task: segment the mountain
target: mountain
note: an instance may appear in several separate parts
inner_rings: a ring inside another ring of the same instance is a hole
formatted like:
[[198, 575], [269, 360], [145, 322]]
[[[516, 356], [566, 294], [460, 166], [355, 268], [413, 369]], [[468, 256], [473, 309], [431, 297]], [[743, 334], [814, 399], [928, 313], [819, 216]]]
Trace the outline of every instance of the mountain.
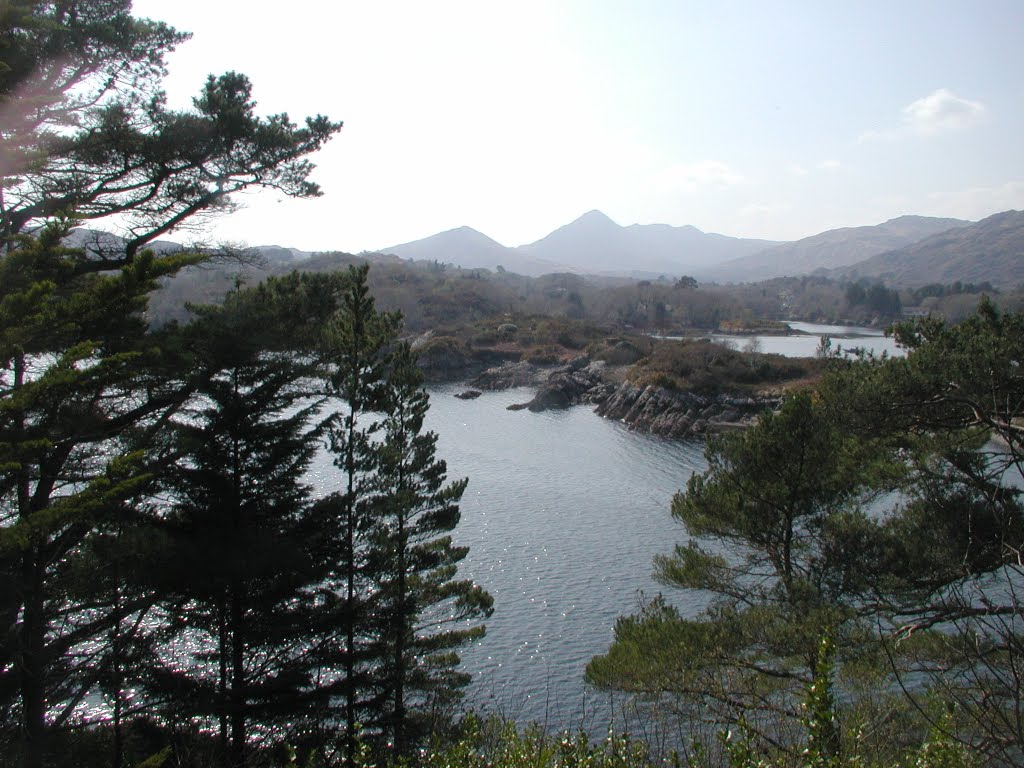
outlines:
[[564, 266], [519, 253], [516, 249], [508, 248], [478, 231], [464, 226], [439, 233], [420, 240], [380, 249], [381, 253], [392, 254], [406, 259], [444, 262], [467, 268], [484, 268], [493, 270], [500, 266], [509, 271], [531, 276], [566, 270]]
[[952, 283], [957, 281], [974, 283], [989, 282], [998, 287], [1009, 287], [1024, 284], [1024, 211], [1007, 211], [986, 218], [976, 223], [946, 231], [902, 248], [883, 253], [833, 272], [836, 277], [877, 277], [890, 285], [913, 287], [933, 283]]
[[809, 274], [819, 269], [836, 269], [854, 264], [879, 254], [913, 244], [938, 233], [968, 225], [972, 222], [957, 219], [916, 216], [901, 216], [877, 225], [834, 229], [793, 242], [784, 244], [723, 264], [711, 274], [718, 279], [749, 282], [777, 277]]
[[436, 260], [470, 268], [481, 267], [492, 269], [499, 265], [510, 271], [532, 276], [555, 272], [641, 276], [703, 274], [712, 265], [762, 250], [777, 243], [773, 241], [741, 239], [703, 232], [691, 226], [675, 227], [663, 224], [621, 226], [597, 210], [587, 213], [536, 242], [509, 249], [477, 231], [465, 226], [413, 242], [381, 249], [381, 253], [389, 253], [416, 260]]
[[762, 250], [777, 243], [770, 241], [741, 239], [703, 232], [692, 226], [675, 227], [664, 224], [633, 225], [622, 227], [595, 209], [531, 244], [520, 246], [517, 251], [539, 259], [569, 264], [575, 271], [584, 273], [647, 274], [705, 274], [713, 265]]

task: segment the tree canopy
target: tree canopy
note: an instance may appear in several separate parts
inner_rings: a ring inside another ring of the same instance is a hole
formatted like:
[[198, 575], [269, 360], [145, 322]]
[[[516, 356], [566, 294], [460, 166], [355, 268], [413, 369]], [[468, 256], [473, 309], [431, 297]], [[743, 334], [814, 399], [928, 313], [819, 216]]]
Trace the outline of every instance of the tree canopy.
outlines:
[[[1021, 315], [1003, 315], [983, 301], [975, 317], [955, 326], [927, 318], [897, 326], [894, 332], [908, 351], [905, 358], [838, 360], [815, 390], [789, 396], [778, 413], [767, 413], [746, 433], [726, 435], [707, 444], [708, 471], [693, 478], [671, 506], [689, 541], [655, 560], [656, 575], [666, 584], [711, 595], [706, 611], [686, 619], [664, 599], [655, 600], [638, 615], [619, 619], [610, 652], [590, 662], [587, 678], [599, 686], [680, 696], [688, 716], [740, 722], [774, 746], [798, 749], [779, 722], [800, 722], [803, 691], [815, 678], [817, 640], [825, 633], [834, 642], [841, 708], [867, 732], [887, 733], [889, 739], [914, 740], [914, 727], [889, 731], [898, 705], [879, 696], [879, 689], [905, 692], [921, 715], [917, 728], [936, 728], [991, 759], [1018, 762], [1024, 739], [1019, 723], [1021, 650], [1021, 553], [1024, 542], [1021, 447], [1024, 389]], [[955, 707], [953, 719], [928, 715], [941, 702]]]

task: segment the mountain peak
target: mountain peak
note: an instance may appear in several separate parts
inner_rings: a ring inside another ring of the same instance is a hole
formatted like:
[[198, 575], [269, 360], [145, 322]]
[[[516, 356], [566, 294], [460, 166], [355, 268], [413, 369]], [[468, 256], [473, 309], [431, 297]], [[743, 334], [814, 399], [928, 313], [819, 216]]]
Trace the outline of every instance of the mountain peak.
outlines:
[[464, 225], [439, 234], [481, 239], [482, 238], [493, 241], [493, 239], [476, 229]]
[[585, 213], [572, 222], [572, 224], [587, 224], [593, 226], [604, 226], [611, 225], [618, 228], [618, 224], [605, 214], [597, 209], [593, 209]]

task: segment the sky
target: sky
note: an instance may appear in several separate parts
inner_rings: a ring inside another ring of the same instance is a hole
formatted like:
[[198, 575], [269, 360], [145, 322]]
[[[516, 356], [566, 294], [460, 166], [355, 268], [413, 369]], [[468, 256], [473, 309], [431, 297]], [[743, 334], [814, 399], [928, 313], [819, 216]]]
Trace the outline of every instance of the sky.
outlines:
[[621, 224], [664, 223], [734, 236], [790, 241], [836, 227], [876, 224], [903, 214], [979, 219], [1000, 211], [1024, 208], [1024, 1], [916, 1], [606, 0], [431, 0], [290, 0], [272, 5], [238, 0], [134, 0], [134, 14], [165, 21], [194, 36], [171, 55], [165, 85], [171, 105], [186, 108], [208, 75], [234, 70], [251, 77], [260, 114], [287, 112], [294, 121], [316, 113], [344, 122], [344, 128], [313, 158], [322, 198], [295, 201], [273, 192], [241, 195], [242, 209], [207, 226], [203, 239], [253, 245], [275, 244], [309, 250], [373, 251], [461, 226], [473, 227], [509, 247], [532, 242], [594, 208]]

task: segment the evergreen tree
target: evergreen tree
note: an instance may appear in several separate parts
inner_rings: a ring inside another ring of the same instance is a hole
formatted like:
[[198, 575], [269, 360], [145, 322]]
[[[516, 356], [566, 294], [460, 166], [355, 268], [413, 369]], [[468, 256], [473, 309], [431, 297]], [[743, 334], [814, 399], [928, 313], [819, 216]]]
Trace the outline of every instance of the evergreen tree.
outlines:
[[[950, 703], [957, 716], [951, 723], [934, 722], [934, 728], [949, 729], [991, 759], [1012, 764], [1024, 760], [1024, 726], [1018, 716], [1024, 705], [1019, 679], [1024, 659], [1024, 609], [1020, 597], [1024, 543], [1024, 374], [1024, 314], [1002, 314], [987, 300], [982, 301], [975, 316], [954, 326], [929, 318], [897, 326], [896, 336], [909, 349], [906, 358], [843, 364], [822, 385], [822, 397], [849, 432], [871, 436], [882, 435], [898, 444], [907, 467], [902, 504], [886, 521], [888, 567], [878, 574], [879, 591], [874, 600], [891, 619], [904, 656], [894, 659], [894, 669], [906, 680], [929, 680], [931, 692]], [[916, 700], [923, 692], [910, 684], [906, 687]]]
[[190, 111], [169, 111], [158, 83], [164, 72], [164, 56], [187, 37], [163, 24], [131, 17], [131, 0], [74, 0], [70, 2], [27, 1], [6, 6], [0, 20], [0, 97], [4, 98], [5, 120], [0, 135], [5, 148], [0, 213], [0, 237], [6, 241], [35, 223], [69, 211], [91, 221], [116, 216], [127, 235], [125, 245], [112, 249], [97, 243], [91, 248], [95, 270], [108, 269], [134, 257], [145, 244], [205, 213], [231, 209], [231, 195], [252, 186], [271, 187], [291, 196], [318, 196], [319, 188], [307, 178], [313, 166], [305, 159], [341, 127], [322, 116], [307, 119], [303, 128], [294, 125], [284, 113], [266, 118], [256, 116], [249, 80], [236, 72], [209, 78]]
[[123, 522], [123, 505], [143, 492], [150, 483], [155, 434], [184, 397], [181, 378], [172, 372], [175, 355], [147, 336], [139, 313], [158, 276], [177, 270], [182, 257], [157, 259], [145, 251], [129, 265], [112, 274], [77, 273], [82, 253], [59, 246], [67, 226], [53, 225], [0, 256], [0, 565], [3, 569], [0, 611], [4, 621], [0, 644], [0, 698], [10, 730], [4, 735], [24, 748], [27, 765], [39, 765], [51, 728], [61, 728], [104, 671], [96, 656], [77, 652], [88, 642], [106, 634], [126, 607], [115, 610], [99, 598], [89, 544], [91, 536]]
[[400, 754], [432, 731], [437, 715], [448, 711], [470, 679], [455, 669], [459, 659], [455, 649], [483, 636], [486, 628], [475, 621], [491, 615], [493, 598], [472, 581], [456, 579], [458, 563], [468, 554], [468, 548], [455, 546], [450, 535], [459, 522], [459, 503], [468, 480], [446, 483], [446, 463], [436, 458], [437, 435], [423, 429], [429, 401], [410, 346], [402, 343], [391, 354], [385, 407], [377, 453], [373, 506], [369, 534], [368, 570], [374, 585], [377, 624], [375, 676], [384, 694], [377, 722]]
[[435, 710], [455, 701], [469, 678], [453, 670], [459, 659], [453, 649], [484, 634], [473, 620], [490, 614], [492, 599], [475, 585], [455, 578], [457, 565], [467, 554], [446, 535], [458, 522], [458, 505], [466, 482], [445, 483], [446, 465], [435, 458], [436, 436], [422, 430], [428, 400], [408, 345], [397, 343], [398, 318], [376, 310], [366, 284], [367, 268], [350, 269], [336, 315], [325, 331], [325, 352], [332, 368], [331, 394], [341, 407], [330, 427], [329, 448], [340, 471], [339, 489], [317, 503], [337, 536], [330, 577], [321, 585], [317, 623], [320, 693], [329, 696], [333, 705], [323, 710], [321, 721], [335, 714], [345, 726], [345, 751], [349, 760], [355, 755], [357, 729], [364, 728], [364, 736], [386, 738], [403, 750], [417, 738]]
[[[125, 604], [126, 592], [106, 588], [119, 581], [115, 568], [82, 561], [107, 550], [92, 545], [98, 535], [113, 541], [132, 515], [126, 513], [157, 473], [165, 426], [192, 386], [174, 343], [148, 332], [142, 319], [146, 296], [157, 280], [196, 260], [189, 256], [153, 257], [145, 244], [204, 213], [229, 208], [231, 194], [251, 186], [269, 186], [295, 196], [318, 195], [306, 157], [341, 127], [319, 116], [298, 128], [284, 115], [258, 118], [247, 79], [233, 73], [209, 80], [191, 110], [169, 111], [159, 90], [165, 55], [186, 37], [165, 25], [131, 17], [129, 0], [74, 0], [70, 2], [22, 1], [0, 7], [0, 96], [4, 117], [0, 130], [0, 309], [2, 349], [0, 384], [0, 565], [3, 569], [0, 701], [6, 715], [4, 733], [30, 767], [42, 764], [44, 748], [71, 718], [85, 695], [106, 675], [101, 657], [118, 666], [119, 653], [106, 653], [118, 629], [145, 604]], [[90, 221], [115, 216], [127, 238], [115, 246], [98, 240], [75, 252], [61, 247], [69, 213]], [[103, 571], [110, 579], [82, 579], [81, 574]]]
[[366, 284], [367, 266], [349, 268], [345, 285], [338, 298], [338, 309], [324, 330], [322, 353], [330, 366], [329, 391], [339, 410], [329, 428], [328, 442], [335, 466], [340, 470], [339, 487], [318, 502], [323, 515], [333, 521], [336, 540], [329, 556], [332, 566], [320, 590], [320, 616], [317, 628], [323, 639], [319, 646], [320, 688], [333, 704], [323, 711], [321, 720], [337, 718], [344, 726], [345, 754], [350, 761], [355, 758], [359, 725], [370, 720], [378, 704], [371, 680], [368, 628], [375, 612], [367, 570], [365, 534], [370, 523], [369, 490], [376, 469], [373, 445], [379, 426], [377, 414], [382, 410], [386, 384], [386, 354], [397, 333], [398, 317], [377, 311]]
[[744, 432], [723, 434], [707, 443], [708, 471], [690, 478], [686, 491], [673, 499], [672, 511], [691, 539], [670, 555], [655, 559], [656, 578], [671, 586], [705, 591], [712, 596], [708, 607], [694, 619], [684, 619], [663, 601], [655, 601], [638, 616], [619, 619], [610, 653], [594, 659], [587, 668], [588, 679], [601, 686], [642, 692], [665, 691], [682, 695], [688, 702], [703, 702], [705, 715], [731, 722], [742, 714], [752, 728], [780, 717], [794, 719], [802, 692], [812, 679], [817, 657], [817, 640], [826, 628], [835, 634], [837, 651], [850, 657], [870, 653], [874, 625], [860, 620], [873, 615], [863, 598], [871, 593], [883, 550], [881, 528], [862, 508], [888, 473], [887, 454], [878, 447], [845, 437], [808, 391], [789, 395], [777, 413], [765, 413], [757, 425]]
[[[1019, 682], [1024, 650], [1021, 601], [1024, 508], [1022, 448], [1024, 314], [1002, 315], [985, 300], [975, 317], [954, 327], [929, 318], [898, 326], [896, 336], [909, 351], [904, 359], [835, 360], [814, 395], [790, 396], [780, 411], [746, 432], [708, 442], [709, 471], [693, 478], [672, 509], [695, 539], [656, 561], [658, 575], [667, 583], [712, 594], [709, 609], [689, 620], [661, 601], [652, 602], [640, 615], [619, 619], [610, 653], [591, 662], [587, 675], [596, 684], [639, 692], [668, 691], [707, 705], [714, 718], [732, 722], [743, 711], [772, 711], [792, 721], [799, 681], [808, 682], [813, 668], [813, 643], [824, 627], [834, 637], [840, 710], [857, 707], [857, 678], [871, 668], [873, 695], [901, 690], [915, 701], [913, 708], [900, 701], [892, 711], [914, 711], [927, 722], [882, 732], [893, 743], [924, 739], [928, 727], [1000, 764], [1018, 764], [1024, 754], [1024, 732], [1018, 715], [1024, 705]], [[768, 740], [785, 741], [786, 721], [746, 720]], [[864, 737], [891, 720], [892, 710], [863, 727]], [[950, 716], [930, 718], [934, 704], [945, 704]], [[861, 503], [874, 498], [880, 502], [865, 515]], [[899, 495], [874, 497], [891, 488]]]
[[[192, 409], [177, 424], [178, 458], [167, 479], [172, 501], [162, 525], [171, 540], [159, 591], [175, 635], [157, 652], [163, 663], [151, 673], [153, 690], [169, 693], [181, 717], [207, 716], [217, 722], [225, 765], [244, 766], [248, 741], [257, 728], [272, 731], [300, 718], [311, 688], [308, 626], [313, 592], [326, 576], [326, 564], [318, 558], [319, 524], [304, 477], [326, 423], [315, 417], [323, 404], [316, 359], [290, 351], [274, 351], [275, 329], [263, 304], [243, 293], [230, 296], [223, 308], [205, 310], [203, 318], [189, 329], [205, 367]], [[186, 660], [172, 652], [181, 643], [191, 649]]]

